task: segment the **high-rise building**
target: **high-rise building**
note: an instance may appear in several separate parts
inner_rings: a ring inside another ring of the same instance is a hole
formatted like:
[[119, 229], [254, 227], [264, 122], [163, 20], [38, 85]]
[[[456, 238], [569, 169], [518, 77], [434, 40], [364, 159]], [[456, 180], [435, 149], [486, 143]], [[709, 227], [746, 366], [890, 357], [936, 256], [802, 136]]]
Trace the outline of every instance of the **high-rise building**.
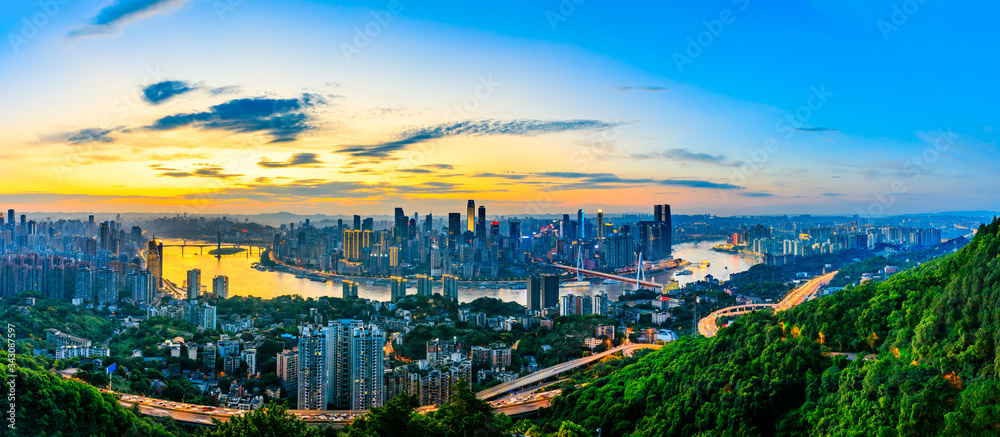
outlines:
[[582, 240], [586, 238], [585, 228], [585, 214], [583, 209], [579, 209], [577, 213], [577, 220], [579, 232], [578, 238]]
[[541, 283], [541, 278], [537, 275], [532, 275], [528, 277], [526, 284], [528, 301], [528, 308], [531, 310], [537, 311], [542, 309], [541, 302], [542, 302]]
[[[608, 315], [609, 300], [606, 292], [602, 291], [598, 294], [593, 296], [591, 301], [592, 305], [591, 313], [604, 316]], [[613, 333], [610, 337], [613, 338]]]
[[344, 258], [350, 261], [360, 261], [366, 249], [371, 250], [372, 231], [368, 230], [344, 230], [343, 245]]
[[456, 301], [458, 300], [458, 277], [453, 275], [446, 275], [448, 274], [442, 276], [442, 293], [444, 297], [452, 299]]
[[475, 231], [476, 235], [476, 239], [481, 241], [485, 241], [487, 233], [486, 208], [481, 205], [478, 209], [478, 218]]
[[138, 304], [148, 304], [152, 303], [155, 296], [155, 279], [151, 273], [147, 270], [131, 271], [125, 275], [125, 288], [131, 292], [134, 300]]
[[358, 297], [358, 283], [354, 281], [345, 279], [342, 282], [343, 291], [342, 289], [342, 298], [346, 299], [350, 297]]
[[466, 231], [475, 232], [475, 201], [470, 199], [467, 204], [467, 227]]
[[243, 350], [240, 354], [240, 357], [242, 362], [246, 363], [248, 371], [248, 375], [256, 375], [257, 371], [257, 351], [253, 348]]
[[277, 375], [282, 388], [285, 392], [285, 396], [293, 396], [297, 393], [298, 377], [298, 352], [286, 349], [277, 354]]
[[336, 409], [350, 409], [352, 402], [351, 389], [352, 367], [351, 356], [352, 349], [351, 345], [352, 333], [354, 329], [363, 327], [363, 322], [356, 320], [348, 319], [330, 320], [325, 330], [327, 342], [327, 364], [328, 374], [327, 401]]
[[429, 296], [433, 295], [432, 282], [430, 277], [426, 275], [416, 275], [417, 285], [417, 296]]
[[326, 331], [314, 325], [300, 326], [298, 346], [299, 350], [297, 359], [298, 371], [297, 379], [298, 409], [309, 410], [325, 410], [327, 405], [329, 384], [328, 363], [328, 347]]
[[201, 273], [200, 269], [193, 269], [187, 271], [187, 298], [190, 300], [196, 300], [200, 293], [200, 285]]
[[542, 275], [541, 280], [542, 281], [541, 292], [542, 297], [541, 302], [542, 308], [555, 308], [559, 303], [559, 276], [555, 275]]
[[597, 214], [597, 238], [602, 241], [605, 237], [605, 231], [604, 216], [603, 209], [598, 209]]
[[353, 224], [352, 229], [355, 230], [361, 230], [361, 216], [359, 215], [354, 215], [353, 218]]
[[403, 208], [397, 207], [395, 209], [395, 217], [393, 231], [393, 240], [398, 243], [406, 241], [408, 237], [408, 220], [404, 213]]
[[509, 228], [510, 248], [513, 254], [517, 255], [520, 251], [521, 236], [520, 227], [520, 222], [516, 221], [509, 222]]
[[373, 408], [384, 406], [384, 387], [383, 383], [384, 371], [384, 355], [385, 335], [377, 326], [369, 325], [364, 327], [353, 328], [351, 335], [350, 360], [350, 376], [351, 410], [369, 410]]
[[162, 283], [163, 269], [163, 248], [162, 241], [158, 241], [153, 238], [151, 238], [148, 244], [147, 251], [147, 268], [155, 278], [155, 287], [158, 291]]
[[390, 280], [390, 292], [391, 302], [395, 303], [402, 299], [406, 296], [406, 279], [401, 277], [391, 277]]
[[433, 228], [433, 218], [432, 214], [427, 214], [424, 221], [423, 230], [425, 234], [430, 234]]
[[426, 343], [426, 358], [430, 364], [433, 366], [441, 364], [450, 359], [452, 354], [458, 352], [460, 348], [457, 344], [455, 340], [441, 340], [436, 338]]
[[95, 298], [95, 288], [97, 279], [95, 270], [89, 267], [78, 268], [75, 274], [74, 297], [87, 300], [91, 300]]
[[229, 280], [228, 276], [222, 275], [218, 275], [213, 278], [213, 293], [220, 298], [225, 299], [229, 298]]
[[458, 241], [461, 237], [461, 213], [449, 213], [448, 230], [448, 242], [447, 247], [450, 249], [454, 249], [457, 247]]

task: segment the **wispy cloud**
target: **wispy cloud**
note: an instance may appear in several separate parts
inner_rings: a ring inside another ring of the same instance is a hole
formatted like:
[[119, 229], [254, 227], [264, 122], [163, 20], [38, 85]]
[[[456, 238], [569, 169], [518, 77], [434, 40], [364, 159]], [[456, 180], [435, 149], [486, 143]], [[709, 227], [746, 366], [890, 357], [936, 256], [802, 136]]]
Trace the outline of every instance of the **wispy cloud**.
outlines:
[[660, 86], [617, 86], [610, 89], [621, 92], [630, 92], [634, 91], [656, 93], [668, 91], [668, 88]]
[[319, 167], [323, 162], [318, 159], [318, 155], [314, 153], [296, 153], [287, 160], [282, 162], [276, 161], [271, 161], [267, 158], [263, 158], [258, 164], [260, 167], [267, 168], [307, 167]]
[[172, 6], [184, 4], [190, 0], [115, 0], [112, 4], [102, 9], [91, 21], [90, 25], [68, 32], [67, 38], [76, 38], [89, 36], [114, 35], [118, 33], [122, 25], [164, 12]]
[[146, 101], [153, 104], [158, 104], [177, 96], [195, 90], [198, 86], [188, 82], [182, 81], [165, 81], [152, 84], [143, 89], [143, 94]]
[[672, 148], [657, 152], [631, 155], [632, 158], [641, 159], [666, 159], [687, 162], [696, 162], [709, 164], [728, 167], [737, 167], [743, 165], [742, 161], [728, 160], [723, 154], [712, 154], [694, 151], [682, 148]]
[[553, 179], [570, 179], [580, 181], [569, 185], [563, 184], [558, 187], [565, 189], [597, 189], [620, 188], [638, 185], [652, 185], [731, 190], [740, 190], [744, 187], [732, 184], [693, 179], [667, 179], [645, 178], [623, 178], [611, 173], [556, 172], [542, 172], [526, 174], [492, 173], [477, 173], [474, 177], [507, 179], [522, 181], [527, 178], [548, 179], [551, 183]]
[[411, 145], [454, 136], [486, 136], [503, 135], [530, 136], [571, 131], [590, 131], [601, 130], [617, 126], [619, 124], [595, 120], [556, 120], [552, 121], [523, 119], [519, 120], [490, 120], [456, 122], [409, 130], [401, 134], [397, 140], [370, 145], [351, 145], [342, 147], [339, 151], [358, 158], [384, 158]]
[[155, 131], [170, 130], [183, 127], [193, 127], [212, 130], [224, 130], [241, 133], [268, 132], [273, 138], [272, 143], [295, 141], [301, 134], [311, 129], [309, 110], [315, 106], [325, 104], [325, 100], [315, 95], [303, 94], [300, 98], [292, 99], [250, 98], [236, 99], [210, 107], [207, 111], [172, 115], [161, 118], [146, 128]]
[[823, 132], [834, 131], [838, 131], [840, 130], [836, 128], [816, 127], [806, 127], [802, 128], [794, 128], [794, 130], [804, 132]]
[[745, 197], [759, 198], [760, 197], [773, 197], [774, 195], [770, 193], [762, 192], [742, 192], [738, 195]]
[[244, 176], [241, 174], [234, 174], [224, 173], [224, 168], [216, 166], [209, 167], [204, 167], [189, 171], [168, 171], [159, 173], [157, 176], [164, 177], [180, 178], [191, 177], [200, 177], [224, 179], [230, 179]]

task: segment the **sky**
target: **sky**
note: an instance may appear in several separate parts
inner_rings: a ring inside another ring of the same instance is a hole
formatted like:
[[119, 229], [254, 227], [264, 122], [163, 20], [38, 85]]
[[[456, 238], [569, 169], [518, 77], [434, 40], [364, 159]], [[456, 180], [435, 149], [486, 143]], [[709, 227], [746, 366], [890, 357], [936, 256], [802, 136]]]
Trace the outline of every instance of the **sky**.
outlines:
[[594, 0], [545, 0], [500, 2], [183, 0], [11, 0], [0, 4], [0, 189], [0, 207], [35, 212], [87, 212], [389, 214], [395, 206], [417, 213], [461, 212], [471, 198], [493, 215], [592, 212], [650, 212], [653, 204], [668, 203], [679, 214], [856, 214], [867, 216], [1000, 209], [994, 190], [1000, 180], [1000, 155], [993, 131], [998, 119], [1000, 27], [992, 25], [1000, 16], [996, 3], [958, 5], [934, 0], [761, 2], [756, 0], [718, 0], [699, 2], [617, 2]]

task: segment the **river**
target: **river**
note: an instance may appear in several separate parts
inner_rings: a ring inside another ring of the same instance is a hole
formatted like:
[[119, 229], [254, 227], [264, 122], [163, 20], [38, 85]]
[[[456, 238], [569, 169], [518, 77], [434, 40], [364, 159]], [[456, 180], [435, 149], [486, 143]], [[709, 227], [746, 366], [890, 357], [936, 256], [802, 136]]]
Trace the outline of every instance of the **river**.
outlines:
[[[182, 248], [171, 244], [181, 244], [180, 240], [164, 239], [164, 277], [180, 286], [186, 279], [186, 272], [191, 269], [201, 269], [202, 282], [211, 292], [211, 279], [219, 274], [229, 276], [230, 296], [242, 295], [270, 298], [282, 295], [296, 294], [306, 297], [333, 296], [338, 297], [342, 296], [342, 285], [338, 282], [318, 282], [283, 272], [263, 272], [252, 268], [251, 264], [260, 260], [257, 251], [221, 256], [208, 255], [209, 247], [202, 250], [196, 247]], [[663, 283], [672, 276], [682, 285], [705, 278], [709, 274], [720, 280], [727, 280], [730, 274], [747, 270], [754, 264], [753, 260], [745, 257], [715, 252], [710, 249], [720, 241], [681, 243], [674, 246], [674, 256], [691, 262], [694, 271], [693, 275], [676, 275], [670, 272], [647, 276], [647, 280]], [[459, 302], [468, 302], [486, 296], [527, 305], [526, 290], [498, 289], [480, 289], [475, 287], [470, 289], [460, 288]], [[611, 299], [617, 299], [623, 292], [635, 288], [628, 284], [597, 284], [589, 287], [569, 287], [560, 289], [560, 294], [595, 294], [605, 290]], [[359, 285], [359, 297], [382, 301], [389, 300], [389, 287], [369, 284], [363, 278]], [[706, 268], [696, 267], [705, 259], [711, 264]], [[410, 288], [407, 294], [416, 294], [415, 288]]]

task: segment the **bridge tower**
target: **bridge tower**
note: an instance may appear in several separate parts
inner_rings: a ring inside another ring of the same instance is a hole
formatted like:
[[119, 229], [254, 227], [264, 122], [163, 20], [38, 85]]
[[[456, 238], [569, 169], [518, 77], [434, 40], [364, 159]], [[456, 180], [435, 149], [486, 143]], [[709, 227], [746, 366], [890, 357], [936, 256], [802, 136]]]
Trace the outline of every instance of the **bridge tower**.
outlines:
[[640, 290], [640, 281], [645, 281], [643, 266], [643, 254], [644, 253], [640, 252], [638, 258], [637, 268], [636, 281], [636, 290]]

